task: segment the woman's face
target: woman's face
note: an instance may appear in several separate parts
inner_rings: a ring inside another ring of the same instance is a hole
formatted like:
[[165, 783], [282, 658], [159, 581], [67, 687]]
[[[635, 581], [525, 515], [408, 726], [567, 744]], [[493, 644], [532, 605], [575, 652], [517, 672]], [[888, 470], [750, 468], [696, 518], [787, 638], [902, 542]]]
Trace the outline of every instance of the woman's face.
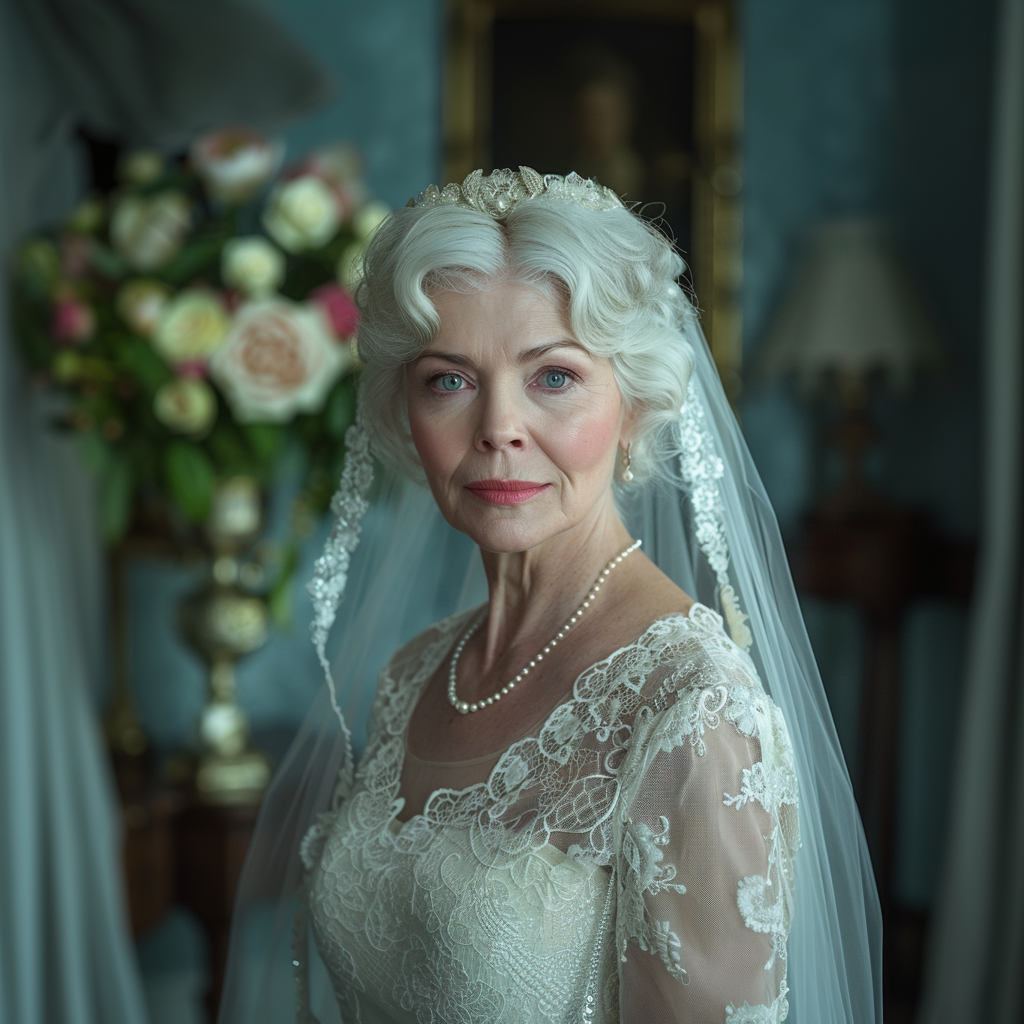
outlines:
[[608, 359], [589, 354], [575, 338], [564, 310], [536, 290], [522, 284], [504, 283], [470, 294], [443, 292], [433, 296], [441, 326], [431, 345], [407, 368], [407, 398], [411, 434], [435, 499], [449, 523], [472, 538], [484, 551], [521, 552], [573, 527], [585, 526], [614, 510], [611, 482], [620, 439], [625, 446], [623, 403]]

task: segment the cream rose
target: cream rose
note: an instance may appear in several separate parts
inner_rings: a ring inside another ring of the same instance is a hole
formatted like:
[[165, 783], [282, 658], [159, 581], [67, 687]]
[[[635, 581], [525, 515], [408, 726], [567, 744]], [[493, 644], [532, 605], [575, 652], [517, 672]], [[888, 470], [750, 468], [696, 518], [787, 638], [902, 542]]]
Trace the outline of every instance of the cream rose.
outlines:
[[154, 413], [158, 420], [174, 432], [191, 436], [202, 435], [209, 429], [215, 419], [217, 406], [214, 391], [204, 379], [189, 377], [178, 377], [162, 385], [154, 395]]
[[164, 172], [164, 160], [162, 155], [158, 150], [147, 148], [130, 151], [119, 164], [119, 173], [122, 180], [132, 184], [144, 186], [158, 181]]
[[185, 196], [175, 191], [166, 191], [151, 197], [129, 196], [121, 199], [114, 210], [111, 221], [111, 239], [116, 250], [134, 270], [152, 271], [166, 264], [179, 250], [190, 225], [190, 204]]
[[367, 243], [360, 241], [355, 241], [350, 243], [343, 249], [338, 261], [336, 271], [339, 284], [345, 289], [352, 290], [362, 276], [362, 263]]
[[221, 300], [213, 293], [200, 289], [190, 289], [180, 293], [164, 305], [158, 317], [152, 338], [153, 347], [171, 364], [178, 364], [206, 360], [220, 348], [230, 328], [230, 318]]
[[283, 253], [261, 236], [247, 236], [230, 240], [225, 246], [222, 255], [222, 275], [226, 284], [254, 297], [264, 296], [275, 291], [283, 281], [285, 270], [285, 262]]
[[83, 234], [91, 234], [97, 231], [103, 223], [104, 209], [102, 202], [96, 199], [88, 199], [81, 202], [72, 213], [68, 221], [68, 226], [72, 231]]
[[353, 230], [358, 239], [364, 240], [368, 238], [391, 212], [390, 206], [380, 201], [372, 201], [361, 208], [355, 215], [353, 219]]
[[351, 364], [352, 356], [348, 347], [337, 344], [323, 312], [316, 307], [294, 303], [283, 299], [268, 299], [247, 303], [237, 310], [229, 337], [210, 363], [210, 375], [223, 391], [236, 418], [243, 422], [286, 422], [300, 412], [314, 412], [320, 409], [335, 381]]
[[144, 279], [138, 279], [126, 283], [117, 293], [116, 304], [118, 312], [132, 330], [145, 337], [149, 337], [155, 329], [161, 313], [169, 298], [170, 294], [169, 288], [160, 282]]
[[270, 235], [288, 252], [298, 252], [324, 245], [333, 238], [340, 224], [341, 215], [338, 203], [331, 189], [319, 178], [312, 175], [303, 175], [277, 187], [272, 193], [263, 217], [263, 223]]
[[281, 142], [271, 141], [246, 129], [229, 128], [207, 134], [197, 139], [190, 150], [190, 160], [211, 198], [219, 202], [234, 204], [248, 201], [276, 173], [284, 154], [284, 146]]

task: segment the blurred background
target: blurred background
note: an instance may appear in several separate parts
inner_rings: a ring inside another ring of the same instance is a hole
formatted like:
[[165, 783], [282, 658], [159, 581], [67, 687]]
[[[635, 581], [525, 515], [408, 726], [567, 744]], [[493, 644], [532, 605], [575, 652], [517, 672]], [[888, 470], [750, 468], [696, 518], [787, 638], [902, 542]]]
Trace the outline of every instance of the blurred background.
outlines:
[[683, 251], [713, 353], [780, 521], [816, 656], [865, 822], [885, 917], [886, 1014], [893, 1021], [1024, 1020], [1013, 986], [1024, 954], [1024, 871], [1019, 854], [1022, 585], [1022, 267], [1024, 168], [1024, 4], [1019, 0], [448, 0], [0, 0], [0, 238], [11, 283], [0, 300], [0, 1021], [196, 1023], [215, 1013], [235, 884], [265, 781], [321, 686], [303, 586], [327, 529], [324, 512], [350, 420], [355, 371], [350, 266], [381, 216], [425, 187], [504, 165], [594, 175], [653, 216]]

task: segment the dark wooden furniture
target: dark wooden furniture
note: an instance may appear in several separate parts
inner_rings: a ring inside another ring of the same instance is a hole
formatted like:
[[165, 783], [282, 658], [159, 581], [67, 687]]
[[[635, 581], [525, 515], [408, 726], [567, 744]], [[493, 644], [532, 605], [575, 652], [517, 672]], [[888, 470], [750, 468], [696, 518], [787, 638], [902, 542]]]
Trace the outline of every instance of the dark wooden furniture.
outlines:
[[157, 788], [121, 798], [125, 828], [124, 873], [132, 928], [136, 937], [158, 924], [174, 904], [186, 907], [197, 917], [207, 937], [209, 953], [209, 985], [204, 999], [209, 1021], [216, 1020], [224, 978], [234, 898], [258, 812], [258, 805], [215, 806], [203, 804], [181, 791]]
[[124, 833], [123, 862], [125, 885], [133, 934], [137, 937], [159, 924], [176, 900], [174, 873], [175, 857], [175, 826], [185, 798], [171, 791], [135, 795], [129, 799], [122, 798]]
[[896, 826], [903, 626], [912, 604], [928, 597], [967, 604], [971, 595], [975, 555], [974, 543], [941, 536], [923, 514], [879, 504], [852, 516], [809, 515], [792, 560], [797, 590], [816, 597], [847, 602], [858, 608], [866, 627], [866, 652], [858, 735], [858, 768], [854, 784], [872, 858], [883, 914], [883, 955], [887, 1020], [911, 1020], [916, 1001], [927, 921], [922, 914], [897, 905], [893, 882]]
[[179, 902], [195, 914], [205, 930], [209, 943], [210, 981], [205, 1000], [210, 1021], [215, 1021], [223, 987], [234, 898], [259, 809], [256, 805], [214, 806], [194, 802], [187, 806], [177, 820], [176, 835], [176, 890]]

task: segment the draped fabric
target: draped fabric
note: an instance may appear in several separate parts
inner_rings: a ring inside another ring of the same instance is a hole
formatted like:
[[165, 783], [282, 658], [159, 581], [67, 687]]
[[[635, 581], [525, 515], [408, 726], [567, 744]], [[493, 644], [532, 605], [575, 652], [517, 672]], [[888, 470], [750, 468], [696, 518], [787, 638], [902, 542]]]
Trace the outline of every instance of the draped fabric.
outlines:
[[124, 141], [173, 148], [183, 146], [199, 132], [221, 125], [237, 123], [267, 131], [326, 102], [333, 87], [326, 75], [268, 13], [240, 0], [12, 0], [34, 31], [50, 69], [88, 127], [99, 134]]
[[1021, 1020], [1020, 975], [1024, 954], [1024, 784], [1019, 767], [1024, 754], [1024, 394], [1024, 0], [1003, 0], [997, 44], [989, 230], [985, 368], [987, 477], [984, 534], [953, 797], [947, 866], [929, 953], [920, 1023], [1007, 1024]]
[[[133, 1024], [146, 1018], [121, 890], [119, 829], [91, 689], [100, 669], [104, 599], [100, 544], [91, 513], [93, 499], [71, 443], [56, 438], [10, 338], [6, 284], [0, 287], [0, 822], [0, 1022], [17, 1024]], [[0, 0], [0, 258], [6, 272], [15, 243], [27, 233], [68, 214], [80, 189], [73, 130], [78, 121], [121, 139], [173, 146], [220, 119], [269, 125], [306, 110], [323, 96], [327, 84], [320, 70], [261, 15], [224, 0], [170, 4], [132, 0], [50, 3], [39, 0]]]
[[[142, 1020], [144, 1007], [129, 940], [123, 899], [118, 880], [119, 838], [89, 685], [96, 672], [102, 594], [99, 546], [91, 517], [92, 497], [68, 447], [50, 434], [7, 331], [6, 287], [0, 291], [0, 687], [0, 955], [0, 1019], [10, 1022], [120, 1023]], [[75, 194], [72, 121], [16, 11], [3, 4], [0, 13], [0, 245], [6, 266], [13, 241], [42, 222], [67, 212]]]

